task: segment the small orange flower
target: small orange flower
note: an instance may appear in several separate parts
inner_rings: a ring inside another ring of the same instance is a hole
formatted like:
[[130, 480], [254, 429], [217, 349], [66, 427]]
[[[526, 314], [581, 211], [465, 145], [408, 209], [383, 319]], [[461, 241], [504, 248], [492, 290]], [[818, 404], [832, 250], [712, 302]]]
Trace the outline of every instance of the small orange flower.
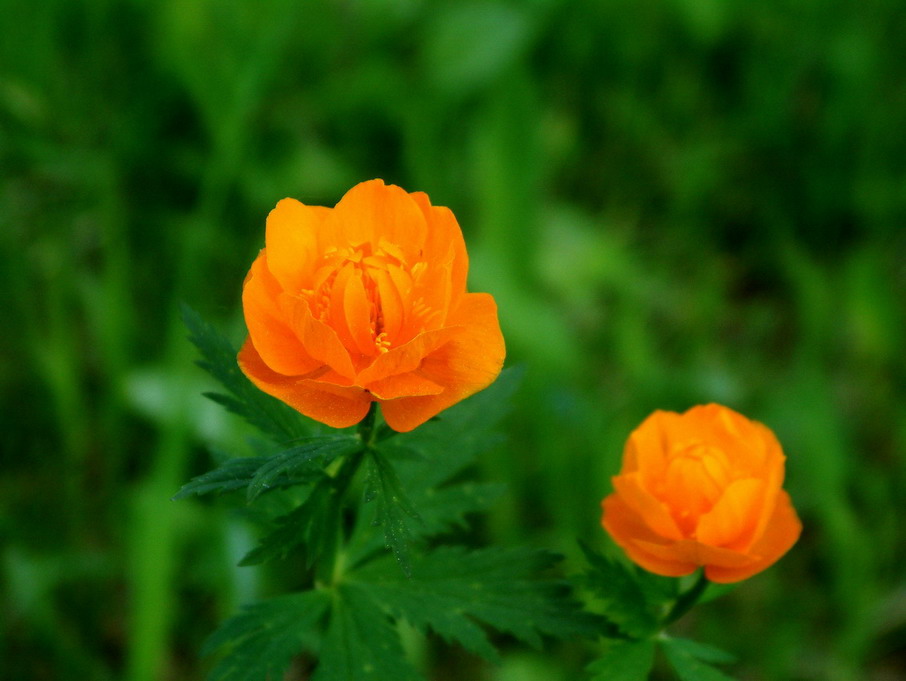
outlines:
[[240, 368], [256, 386], [310, 417], [336, 428], [358, 424], [374, 401], [380, 402], [386, 423], [396, 431], [408, 431], [493, 382], [502, 368], [505, 352], [495, 301], [489, 294], [466, 292], [468, 259], [460, 227], [449, 208], [432, 206], [425, 193], [411, 193], [377, 179], [353, 186], [334, 208], [305, 205], [293, 199], [282, 199], [267, 217], [265, 247], [252, 265], [243, 288], [243, 308], [249, 335], [238, 357]]
[[613, 480], [615, 492], [603, 500], [602, 525], [633, 561], [651, 572], [667, 576], [687, 575], [703, 565], [707, 579], [722, 583], [741, 581], [770, 566], [792, 547], [801, 533], [801, 524], [783, 487], [785, 458], [780, 445], [770, 429], [727, 408], [714, 404], [695, 407], [682, 414], [657, 410], [631, 434], [625, 446], [622, 470]]

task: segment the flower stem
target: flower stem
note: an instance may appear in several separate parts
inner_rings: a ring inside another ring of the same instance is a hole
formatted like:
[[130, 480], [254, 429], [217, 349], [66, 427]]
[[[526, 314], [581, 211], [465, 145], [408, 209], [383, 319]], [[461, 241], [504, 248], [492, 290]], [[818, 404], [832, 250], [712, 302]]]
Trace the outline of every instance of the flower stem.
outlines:
[[375, 422], [377, 411], [377, 402], [372, 402], [370, 406], [369, 410], [363, 420], [359, 423], [358, 430], [358, 434], [366, 448], [370, 448], [373, 443], [375, 432]]
[[679, 619], [689, 611], [699, 600], [707, 588], [709, 583], [703, 570], [695, 584], [677, 598], [673, 606], [662, 622], [665, 627]]

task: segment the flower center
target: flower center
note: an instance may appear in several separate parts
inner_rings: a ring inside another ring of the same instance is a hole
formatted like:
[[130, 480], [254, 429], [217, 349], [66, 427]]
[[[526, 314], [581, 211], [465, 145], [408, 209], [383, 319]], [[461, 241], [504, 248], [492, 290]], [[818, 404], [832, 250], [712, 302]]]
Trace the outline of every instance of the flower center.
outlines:
[[688, 534], [694, 531], [700, 516], [710, 510], [720, 497], [733, 478], [726, 455], [718, 448], [698, 440], [690, 440], [675, 444], [669, 452], [667, 464], [660, 490], [662, 500], [668, 505], [675, 520], [683, 532]]
[[311, 288], [299, 292], [307, 300], [314, 316], [335, 330], [344, 346], [354, 355], [371, 358], [409, 340], [428, 323], [431, 313], [416, 294], [419, 282], [428, 266], [422, 261], [410, 266], [403, 252], [396, 246], [383, 242], [376, 246], [368, 242], [354, 246], [327, 249], [314, 271]]

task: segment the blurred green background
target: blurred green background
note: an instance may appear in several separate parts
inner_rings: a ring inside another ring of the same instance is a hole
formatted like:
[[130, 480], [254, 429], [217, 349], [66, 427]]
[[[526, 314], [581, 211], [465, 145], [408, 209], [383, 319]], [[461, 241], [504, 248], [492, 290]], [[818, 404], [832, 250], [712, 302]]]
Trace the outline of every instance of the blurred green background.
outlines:
[[[508, 425], [509, 444], [482, 463], [482, 477], [509, 483], [510, 492], [478, 529], [483, 541], [548, 547], [567, 553], [566, 571], [582, 570], [575, 539], [606, 548], [598, 512], [628, 432], [653, 410], [720, 401], [774, 428], [788, 455], [788, 486], [805, 524], [802, 540], [778, 565], [683, 620], [678, 629], [737, 653], [736, 676], [750, 680], [906, 679], [906, 361], [903, 354], [906, 307], [906, 5], [891, 1], [742, 0], [530, 0], [379, 0], [243, 2], [0, 0], [0, 382], [0, 587], [0, 679], [201, 679], [212, 664], [197, 657], [201, 642], [239, 603], [286, 588], [278, 572], [234, 567], [255, 534], [218, 504], [168, 500], [185, 479], [212, 466], [208, 446], [233, 442], [246, 431], [199, 394], [209, 388], [177, 315], [185, 301], [241, 342], [240, 283], [263, 240], [266, 213], [285, 195], [330, 206], [357, 181], [377, 177], [423, 192], [456, 212], [471, 250], [471, 288], [495, 294], [512, 363], [528, 371]], [[512, 647], [504, 666], [487, 666], [433, 643], [422, 655], [431, 678], [500, 681], [580, 680], [588, 648], [552, 645], [542, 653]]]

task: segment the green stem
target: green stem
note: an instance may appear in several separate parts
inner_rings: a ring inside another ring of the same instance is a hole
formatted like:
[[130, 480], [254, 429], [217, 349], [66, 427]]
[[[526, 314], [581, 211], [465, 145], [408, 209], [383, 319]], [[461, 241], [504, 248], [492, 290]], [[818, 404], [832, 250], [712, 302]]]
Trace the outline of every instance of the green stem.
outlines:
[[375, 436], [375, 423], [377, 411], [377, 402], [372, 402], [368, 412], [364, 418], [360, 423], [358, 429], [358, 433], [362, 441], [366, 448], [370, 448], [374, 442]]
[[703, 571], [694, 585], [678, 597], [673, 606], [662, 622], [665, 627], [679, 619], [689, 611], [698, 601], [708, 587], [709, 583]]

